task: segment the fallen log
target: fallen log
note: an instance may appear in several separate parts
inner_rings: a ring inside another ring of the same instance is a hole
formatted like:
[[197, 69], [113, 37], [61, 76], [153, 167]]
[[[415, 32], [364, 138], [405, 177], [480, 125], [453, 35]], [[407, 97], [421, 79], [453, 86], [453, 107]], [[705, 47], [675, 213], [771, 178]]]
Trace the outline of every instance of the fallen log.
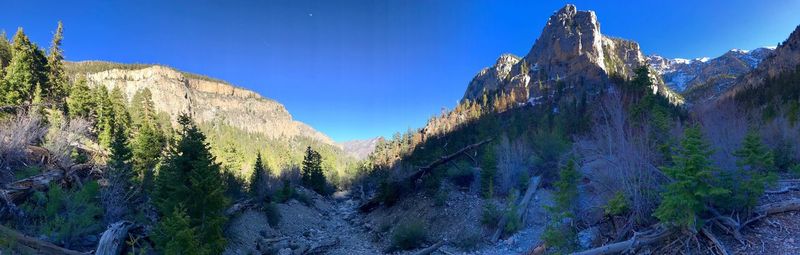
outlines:
[[746, 226], [768, 216], [781, 213], [792, 211], [796, 211], [800, 210], [800, 199], [794, 199], [785, 201], [767, 204], [760, 206], [756, 207], [755, 212], [756, 216], [746, 221], [742, 224], [738, 226], [737, 230], [740, 230]]
[[28, 252], [33, 251], [37, 254], [69, 255], [79, 255], [90, 254], [77, 251], [66, 249], [55, 245], [51, 243], [27, 236], [14, 230], [1, 225], [0, 226], [0, 240], [5, 240], [17, 245], [24, 246], [20, 249]]
[[769, 190], [765, 191], [765, 194], [780, 194], [787, 193], [790, 191], [800, 191], [800, 186], [787, 186], [777, 190]]
[[323, 254], [327, 253], [328, 249], [335, 246], [339, 244], [339, 239], [337, 238], [333, 238], [320, 243], [317, 243], [313, 245], [307, 250], [302, 253], [307, 255], [316, 254]]
[[[416, 180], [420, 178], [431, 171], [438, 166], [446, 163], [452, 160], [458, 156], [468, 151], [476, 148], [491, 141], [493, 139], [489, 138], [474, 144], [470, 144], [455, 152], [441, 157], [425, 166], [418, 168], [415, 172], [393, 182], [396, 183], [411, 182]], [[358, 207], [359, 211], [364, 212], [369, 212], [380, 206], [381, 202], [380, 198], [376, 196], [370, 199], [362, 204]]]
[[102, 235], [100, 239], [96, 250], [95, 255], [119, 255], [124, 247], [126, 238], [127, 239], [129, 230], [133, 227], [133, 223], [128, 221], [121, 221], [111, 224], [108, 228]]
[[64, 180], [71, 176], [88, 175], [94, 165], [88, 164], [77, 164], [70, 167], [66, 170], [62, 169], [56, 169], [45, 172], [41, 174], [30, 177], [13, 182], [6, 185], [0, 190], [0, 193], [14, 203], [19, 203], [34, 191], [40, 191], [47, 190], [50, 184], [56, 182]]
[[705, 227], [700, 229], [700, 234], [702, 234], [711, 241], [712, 244], [714, 244], [722, 255], [728, 255], [728, 247], [724, 247], [726, 245], [719, 241], [719, 238], [711, 232], [708, 228]]
[[[531, 178], [525, 194], [522, 199], [517, 206], [518, 210], [520, 210], [520, 215], [514, 215], [511, 217], [523, 217], [526, 213], [529, 202], [533, 195], [536, 191], [539, 185], [541, 178], [538, 176], [536, 176]], [[497, 241], [503, 233], [504, 227], [507, 223], [509, 217], [501, 217], [500, 221], [498, 224], [497, 228], [493, 234], [490, 238], [492, 243], [497, 242]]]
[[245, 210], [257, 207], [257, 204], [251, 199], [244, 199], [233, 204], [233, 205], [224, 211], [225, 215], [229, 217], [237, 214]]
[[625, 241], [614, 243], [599, 247], [579, 252], [574, 253], [571, 255], [593, 255], [616, 254], [631, 250], [647, 245], [663, 241], [674, 233], [674, 229], [662, 228], [656, 228], [642, 234], [636, 235], [632, 238]]
[[415, 255], [426, 255], [430, 254], [434, 252], [443, 246], [445, 243], [444, 241], [440, 241], [436, 243], [415, 253]]

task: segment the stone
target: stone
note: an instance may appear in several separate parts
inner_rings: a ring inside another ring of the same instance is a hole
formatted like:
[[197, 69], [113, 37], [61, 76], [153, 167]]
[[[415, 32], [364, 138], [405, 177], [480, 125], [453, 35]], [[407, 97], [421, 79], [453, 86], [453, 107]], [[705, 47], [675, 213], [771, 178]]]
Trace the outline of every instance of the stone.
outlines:
[[579, 232], [578, 235], [578, 243], [580, 247], [584, 250], [588, 249], [593, 247], [595, 243], [599, 240], [600, 234], [600, 229], [597, 227], [590, 227]]

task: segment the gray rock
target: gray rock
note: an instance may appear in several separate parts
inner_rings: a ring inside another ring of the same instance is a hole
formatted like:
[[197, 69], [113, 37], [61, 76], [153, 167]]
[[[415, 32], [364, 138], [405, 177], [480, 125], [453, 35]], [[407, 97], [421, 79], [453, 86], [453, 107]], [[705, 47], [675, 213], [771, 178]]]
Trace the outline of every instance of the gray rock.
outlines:
[[578, 241], [581, 248], [585, 250], [590, 248], [594, 246], [594, 245], [598, 240], [600, 236], [600, 231], [598, 227], [593, 227], [582, 230], [578, 234]]

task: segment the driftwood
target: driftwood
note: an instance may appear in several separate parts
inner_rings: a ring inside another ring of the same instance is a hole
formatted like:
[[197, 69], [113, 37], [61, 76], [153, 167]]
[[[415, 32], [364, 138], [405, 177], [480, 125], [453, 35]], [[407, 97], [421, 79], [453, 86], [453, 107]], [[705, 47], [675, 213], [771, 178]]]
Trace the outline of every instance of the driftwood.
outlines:
[[422, 249], [416, 253], [414, 254], [417, 255], [427, 255], [432, 253], [438, 250], [446, 243], [444, 241], [440, 241], [426, 248]]
[[51, 243], [27, 236], [14, 230], [1, 225], [0, 226], [0, 240], [5, 240], [22, 247], [17, 247], [27, 252], [33, 252], [37, 254], [71, 255], [81, 255], [89, 253], [80, 252], [63, 248], [55, 245]]
[[232, 205], [232, 206], [225, 210], [225, 215], [229, 217], [237, 214], [245, 210], [255, 208], [257, 207], [257, 204], [251, 199], [245, 199], [237, 202]]
[[95, 255], [116, 255], [120, 254], [125, 245], [125, 241], [128, 236], [129, 230], [133, 227], [133, 223], [128, 221], [120, 221], [110, 224], [108, 228], [102, 235], [100, 239], [96, 250]]
[[740, 242], [743, 243], [743, 238], [741, 234], [741, 230], [748, 225], [753, 223], [768, 216], [781, 213], [800, 210], [800, 199], [793, 199], [785, 201], [767, 204], [756, 207], [753, 213], [754, 216], [750, 218], [743, 223], [740, 223], [732, 218], [727, 216], [723, 216], [714, 210], [710, 210], [715, 216], [712, 220], [728, 228], [725, 230], [729, 232]]
[[614, 243], [599, 247], [579, 252], [573, 253], [573, 255], [593, 255], [616, 254], [635, 249], [639, 247], [663, 241], [674, 233], [675, 230], [661, 227], [658, 227], [646, 232], [635, 235], [630, 239], [625, 241]]
[[[394, 183], [399, 183], [415, 181], [431, 171], [435, 168], [452, 160], [462, 154], [468, 151], [476, 148], [482, 145], [491, 141], [491, 138], [472, 144], [468, 145], [457, 151], [453, 153], [441, 157], [425, 166], [419, 168], [413, 173], [404, 177]], [[359, 210], [362, 212], [369, 212], [375, 209], [382, 203], [379, 197], [374, 197], [359, 206]]]
[[729, 255], [727, 247], [709, 230], [705, 227], [704, 227], [700, 229], [700, 233], [702, 234], [712, 242], [717, 248], [720, 252], [723, 255]]
[[[525, 217], [521, 215], [526, 215], [527, 209], [529, 202], [536, 191], [539, 185], [541, 178], [538, 176], [536, 176], [531, 178], [525, 194], [522, 199], [516, 207], [520, 210], [520, 215], [514, 215], [513, 217]], [[498, 224], [497, 228], [493, 234], [490, 238], [491, 243], [497, 242], [502, 234], [504, 227], [509, 219], [506, 217], [501, 217], [500, 221]]]
[[339, 240], [338, 238], [334, 238], [322, 242], [316, 243], [313, 245], [307, 250], [302, 253], [305, 254], [325, 254], [328, 250], [330, 248], [335, 246], [339, 244]]

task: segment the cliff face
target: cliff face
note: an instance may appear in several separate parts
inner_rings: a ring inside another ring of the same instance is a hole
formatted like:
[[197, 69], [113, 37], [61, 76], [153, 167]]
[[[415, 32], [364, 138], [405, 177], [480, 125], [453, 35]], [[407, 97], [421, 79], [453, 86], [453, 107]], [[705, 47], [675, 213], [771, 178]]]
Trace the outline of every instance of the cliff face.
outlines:
[[220, 82], [188, 76], [171, 68], [156, 65], [135, 69], [114, 69], [85, 74], [90, 86], [105, 86], [110, 90], [116, 87], [120, 87], [127, 99], [131, 100], [134, 94], [146, 88], [151, 91], [154, 103], [157, 110], [168, 114], [174, 121], [180, 113], [191, 113], [197, 122], [220, 122], [253, 133], [260, 133], [276, 139], [289, 139], [297, 137], [308, 137], [327, 144], [335, 144], [330, 138], [299, 121], [295, 121], [283, 105], [275, 101], [264, 98], [257, 93]]
[[[508, 54], [501, 56], [494, 66], [485, 69], [478, 73], [467, 88], [463, 99], [476, 99], [486, 92], [501, 90], [508, 92], [515, 88], [524, 88], [529, 97], [541, 96], [542, 90], [553, 86], [558, 82], [562, 82], [568, 86], [589, 93], [595, 93], [607, 86], [611, 75], [618, 75], [629, 78], [634, 74], [634, 69], [646, 64], [645, 59], [638, 44], [632, 41], [604, 36], [601, 32], [599, 23], [594, 11], [578, 11], [574, 5], [567, 5], [549, 18], [540, 36], [536, 41], [528, 54], [521, 58]], [[676, 103], [681, 103], [681, 97], [663, 85], [659, 78], [653, 77], [656, 84], [653, 88], [653, 92], [662, 93]]]

